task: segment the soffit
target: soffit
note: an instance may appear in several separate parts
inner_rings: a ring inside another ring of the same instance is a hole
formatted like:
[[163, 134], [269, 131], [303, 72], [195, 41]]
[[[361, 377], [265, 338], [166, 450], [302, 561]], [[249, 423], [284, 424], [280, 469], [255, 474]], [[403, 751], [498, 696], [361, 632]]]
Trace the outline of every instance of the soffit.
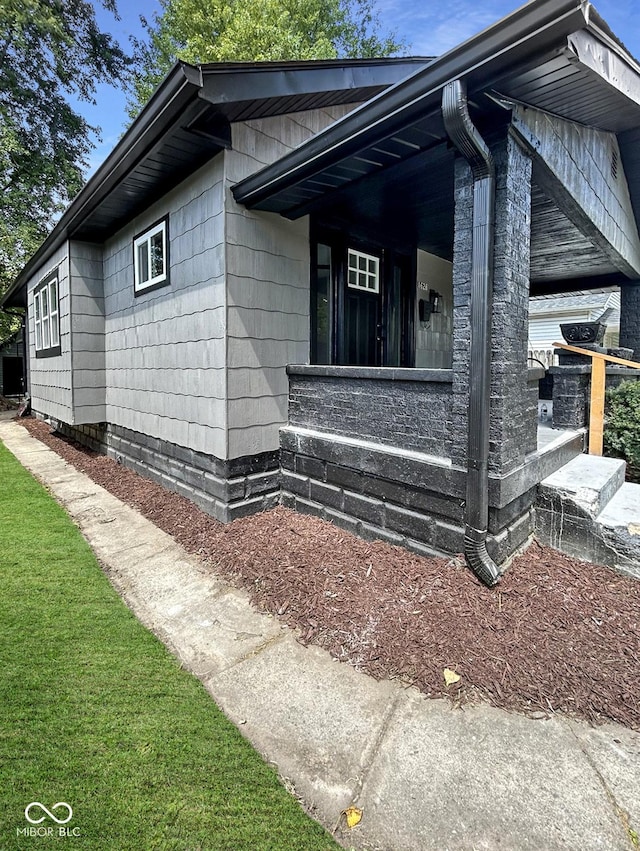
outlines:
[[101, 242], [231, 144], [229, 123], [316, 108], [360, 102], [370, 98], [429, 62], [429, 58], [402, 58], [398, 59], [339, 60], [273, 63], [223, 63], [198, 67], [177, 63], [119, 143], [71, 203], [49, 236], [23, 269], [1, 302], [7, 306], [23, 306], [25, 301], [24, 286], [30, 274], [67, 239]]
[[571, 121], [618, 133], [637, 127], [640, 122], [640, 68], [630, 55], [621, 57], [615, 46], [601, 41], [602, 34], [598, 29], [577, 31], [569, 36], [565, 44], [560, 46], [556, 53], [532, 67], [519, 70], [511, 70], [501, 78], [494, 80], [494, 89], [512, 99], [554, 114]]
[[102, 196], [96, 198], [91, 210], [87, 211], [69, 234], [71, 238], [95, 242], [101, 242], [192, 173], [222, 150], [225, 145], [222, 126], [217, 138], [208, 138], [188, 128], [191, 123], [205, 118], [202, 103], [195, 98], [184, 110], [180, 124], [172, 127], [138, 156], [137, 160], [125, 172]]
[[388, 60], [372, 60], [265, 63], [216, 63], [200, 66], [200, 85], [192, 90], [190, 98], [174, 116], [173, 122], [143, 150], [108, 190], [70, 233], [72, 238], [100, 242], [231, 144], [230, 123], [364, 101], [378, 94], [390, 84], [428, 63], [429, 59], [403, 58]]

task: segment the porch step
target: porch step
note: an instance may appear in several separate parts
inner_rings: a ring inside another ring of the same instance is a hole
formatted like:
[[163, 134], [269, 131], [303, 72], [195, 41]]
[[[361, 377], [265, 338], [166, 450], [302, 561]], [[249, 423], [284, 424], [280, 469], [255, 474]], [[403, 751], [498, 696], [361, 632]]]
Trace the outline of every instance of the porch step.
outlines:
[[612, 527], [629, 526], [638, 527], [640, 532], [640, 484], [629, 483], [625, 482], [597, 518], [601, 524]]
[[624, 573], [640, 578], [640, 486], [624, 482], [625, 461], [597, 456], [580, 455], [542, 481], [539, 487], [536, 509], [536, 534], [541, 541], [573, 556], [612, 567]]
[[546, 428], [545, 441], [539, 441], [538, 455], [539, 474], [540, 480], [548, 477], [566, 465], [574, 458], [581, 457], [584, 451], [586, 429], [554, 431]]
[[625, 462], [621, 460], [590, 455], [580, 454], [542, 481], [540, 487], [542, 492], [548, 491], [557, 494], [561, 494], [570, 499], [592, 516], [598, 515], [623, 484], [625, 479]]
[[625, 482], [597, 517], [597, 522], [602, 529], [603, 539], [609, 542], [610, 548], [615, 549], [618, 569], [640, 578], [640, 484], [629, 483]]

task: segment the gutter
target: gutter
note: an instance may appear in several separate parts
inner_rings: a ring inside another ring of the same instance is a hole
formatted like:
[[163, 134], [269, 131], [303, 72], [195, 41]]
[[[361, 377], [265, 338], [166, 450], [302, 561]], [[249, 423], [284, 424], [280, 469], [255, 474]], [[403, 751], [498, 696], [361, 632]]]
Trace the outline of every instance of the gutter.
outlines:
[[442, 111], [445, 128], [453, 144], [470, 166], [473, 177], [473, 209], [470, 322], [469, 406], [468, 417], [467, 484], [465, 510], [465, 556], [468, 564], [479, 579], [489, 587], [496, 584], [500, 575], [499, 569], [487, 552], [486, 542], [488, 531], [488, 468], [491, 364], [491, 321], [492, 309], [495, 176], [495, 167], [488, 146], [472, 122], [469, 114], [465, 83], [458, 79], [447, 84], [443, 90]]

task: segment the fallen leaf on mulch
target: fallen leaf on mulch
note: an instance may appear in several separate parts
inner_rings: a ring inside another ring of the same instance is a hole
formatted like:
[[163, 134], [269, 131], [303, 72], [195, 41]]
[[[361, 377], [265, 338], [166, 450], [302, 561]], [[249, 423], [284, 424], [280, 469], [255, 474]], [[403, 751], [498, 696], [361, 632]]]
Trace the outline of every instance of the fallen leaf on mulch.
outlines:
[[458, 682], [461, 680], [461, 676], [454, 671], [448, 668], [445, 668], [443, 673], [444, 679], [446, 686], [449, 686]]

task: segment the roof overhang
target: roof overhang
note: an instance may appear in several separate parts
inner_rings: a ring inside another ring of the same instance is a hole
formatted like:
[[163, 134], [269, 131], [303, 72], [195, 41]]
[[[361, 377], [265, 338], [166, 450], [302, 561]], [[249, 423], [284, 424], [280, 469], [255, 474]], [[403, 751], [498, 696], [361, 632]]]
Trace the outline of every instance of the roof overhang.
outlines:
[[393, 58], [365, 60], [314, 60], [302, 62], [254, 62], [214, 63], [195, 66], [182, 62], [176, 63], [119, 143], [71, 203], [47, 238], [23, 269], [0, 303], [0, 307], [24, 306], [26, 282], [48, 256], [68, 239], [102, 242], [166, 192], [231, 144], [230, 126], [233, 122], [304, 110], [365, 101], [432, 60], [425, 58]]
[[[441, 116], [442, 91], [451, 80], [465, 79], [472, 115], [479, 127], [500, 121], [501, 96], [553, 113], [569, 120], [617, 133], [636, 217], [640, 220], [640, 67], [589, 3], [582, 0], [534, 0], [377, 96], [278, 161], [236, 184], [232, 189], [235, 199], [248, 207], [278, 213], [292, 219], [314, 212], [339, 209], [343, 200], [355, 197], [361, 188], [395, 184], [395, 174], [412, 173], [415, 186], [442, 178], [442, 168], [448, 168], [451, 183], [453, 157]], [[393, 203], [380, 187], [376, 199], [377, 205]]]

